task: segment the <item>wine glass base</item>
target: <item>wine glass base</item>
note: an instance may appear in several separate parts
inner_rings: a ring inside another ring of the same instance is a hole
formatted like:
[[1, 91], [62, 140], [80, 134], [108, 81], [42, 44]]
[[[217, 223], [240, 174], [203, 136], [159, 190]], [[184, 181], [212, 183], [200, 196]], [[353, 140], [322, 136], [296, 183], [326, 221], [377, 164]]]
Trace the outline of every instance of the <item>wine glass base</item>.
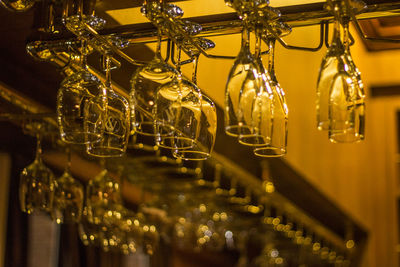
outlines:
[[195, 141], [192, 139], [186, 137], [182, 137], [171, 136], [167, 137], [160, 137], [158, 141], [156, 141], [157, 145], [162, 148], [172, 149], [175, 150], [190, 149], [195, 145]]
[[265, 146], [269, 144], [270, 142], [270, 140], [261, 135], [256, 135], [252, 134], [254, 135], [240, 135], [239, 138], [239, 143], [243, 145], [255, 147], [253, 146]]
[[100, 134], [96, 134], [81, 132], [62, 132], [61, 135], [61, 140], [66, 143], [73, 144], [86, 144], [95, 143], [101, 140], [101, 138], [102, 138]]
[[251, 133], [251, 128], [247, 126], [231, 125], [227, 126], [225, 126], [225, 133], [230, 136], [237, 137], [239, 137], [239, 135], [250, 135]]
[[189, 150], [185, 150], [181, 151], [177, 150], [179, 151], [173, 153], [173, 156], [179, 159], [185, 160], [189, 160], [196, 161], [204, 160], [208, 159], [211, 155], [210, 153], [201, 151]]
[[349, 132], [347, 133], [341, 133], [329, 134], [329, 138], [330, 142], [335, 143], [356, 143], [361, 141], [364, 140], [364, 135], [357, 134]]
[[135, 133], [148, 136], [156, 136], [157, 134], [155, 131], [154, 122], [141, 122], [136, 124], [138, 125], [136, 126], [135, 127]]
[[286, 153], [286, 149], [282, 148], [268, 147], [263, 147], [259, 148], [255, 148], [254, 151], [253, 151], [256, 156], [263, 157], [281, 157], [285, 155]]
[[107, 146], [100, 146], [93, 148], [94, 147], [89, 148], [86, 150], [87, 154], [92, 156], [99, 157], [120, 157], [124, 155], [125, 151], [123, 148], [115, 148]]

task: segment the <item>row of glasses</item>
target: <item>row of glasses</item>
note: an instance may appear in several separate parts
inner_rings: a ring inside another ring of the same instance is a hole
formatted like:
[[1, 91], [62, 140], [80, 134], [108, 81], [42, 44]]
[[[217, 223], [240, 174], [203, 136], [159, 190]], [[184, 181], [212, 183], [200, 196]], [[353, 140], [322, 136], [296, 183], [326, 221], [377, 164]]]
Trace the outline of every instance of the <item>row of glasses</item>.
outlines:
[[[203, 160], [209, 157], [213, 148], [216, 134], [216, 111], [214, 103], [207, 97], [203, 96], [200, 89], [196, 83], [197, 64], [200, 53], [186, 37], [197, 35], [201, 30], [201, 25], [180, 19], [184, 13], [180, 8], [172, 4], [164, 4], [157, 1], [147, 1], [142, 7], [141, 12], [158, 27], [158, 41], [154, 59], [148, 64], [138, 69], [132, 76], [130, 97], [132, 125], [137, 136], [145, 135], [154, 137], [154, 144], [162, 148], [171, 150], [174, 157], [185, 160]], [[176, 44], [176, 60], [175, 55], [175, 45], [171, 47], [172, 61], [176, 66], [172, 67], [161, 57], [161, 44], [162, 34], [167, 34]], [[181, 72], [181, 58], [182, 50], [190, 56], [194, 63], [193, 81], [186, 79]], [[214, 47], [214, 43], [207, 39], [191, 37], [194, 42], [205, 50]]]
[[[284, 91], [277, 81], [274, 68], [275, 38], [290, 33], [290, 28], [285, 24], [276, 22], [280, 15], [278, 11], [268, 6], [268, 1], [241, 3], [237, 1], [228, 1], [228, 5], [235, 8], [243, 22], [242, 39], [241, 49], [235, 61], [228, 77], [225, 94], [225, 130], [227, 134], [238, 138], [239, 143], [253, 147], [255, 155], [263, 157], [272, 157], [281, 156], [286, 153], [287, 137], [287, 128], [288, 110]], [[269, 48], [269, 55], [268, 68], [264, 67], [261, 57], [261, 40], [265, 41]], [[250, 30], [255, 32], [255, 53], [251, 53], [249, 41]], [[270, 25], [265, 31], [262, 27], [266, 22]]]
[[[127, 100], [123, 97], [115, 93], [112, 88], [111, 75], [112, 64], [113, 60], [111, 52], [111, 47], [107, 43], [101, 44], [96, 38], [90, 39], [90, 32], [86, 29], [85, 23], [95, 30], [101, 29], [104, 25], [105, 21], [92, 15], [88, 16], [80, 14], [68, 17], [65, 20], [66, 27], [77, 36], [82, 41], [81, 54], [81, 66], [82, 70], [69, 76], [64, 79], [58, 92], [57, 103], [57, 115], [61, 138], [65, 143], [80, 144], [86, 144], [86, 152], [90, 155], [98, 157], [110, 157], [121, 156], [126, 150], [130, 133], [130, 108]], [[98, 50], [104, 54], [103, 63], [103, 67], [106, 72], [106, 77], [105, 84], [101, 83], [97, 77], [89, 72], [86, 62], [86, 54], [88, 50], [88, 42]], [[115, 36], [106, 36], [107, 41], [120, 48], [126, 47], [128, 43]]]
[[[81, 217], [84, 197], [83, 186], [79, 181], [72, 176], [71, 171], [71, 153], [68, 148], [67, 154], [68, 158], [66, 167], [64, 173], [58, 178], [54, 178], [53, 172], [44, 165], [42, 158], [41, 137], [41, 133], [37, 132], [37, 146], [35, 159], [33, 163], [28, 166], [21, 172], [20, 179], [19, 194], [21, 210], [29, 214], [36, 212], [43, 212], [49, 214], [58, 224], [65, 223], [75, 223], [79, 222]], [[41, 123], [38, 123], [37, 130], [41, 127]]]
[[152, 255], [157, 247], [159, 238], [157, 230], [154, 225], [148, 224], [143, 216], [132, 211], [124, 207], [121, 194], [121, 185], [111, 174], [105, 167], [101, 173], [89, 181], [86, 191], [86, 204], [84, 209], [82, 222], [79, 227], [80, 237], [85, 245], [92, 245], [100, 247], [105, 251], [114, 250], [121, 251], [125, 254], [129, 254], [134, 253], [138, 250], [142, 250], [146, 253]]
[[349, 12], [358, 12], [365, 8], [365, 4], [361, 1], [328, 1], [326, 6], [328, 10], [334, 14], [335, 21], [332, 41], [322, 62], [317, 85], [317, 126], [319, 130], [327, 130], [330, 141], [340, 143], [347, 143], [360, 141], [364, 139], [365, 101], [364, 103], [365, 95], [360, 72], [352, 59], [350, 52], [350, 42], [351, 44], [349, 29], [350, 16]]

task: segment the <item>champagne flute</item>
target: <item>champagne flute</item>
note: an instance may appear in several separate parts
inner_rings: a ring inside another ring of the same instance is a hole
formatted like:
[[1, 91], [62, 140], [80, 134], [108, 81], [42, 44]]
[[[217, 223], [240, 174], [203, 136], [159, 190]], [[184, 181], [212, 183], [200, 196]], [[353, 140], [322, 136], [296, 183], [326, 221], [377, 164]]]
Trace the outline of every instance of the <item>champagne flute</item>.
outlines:
[[[275, 44], [276, 40], [271, 33], [267, 33], [265, 37], [269, 48], [268, 69], [270, 80], [271, 89], [273, 94], [273, 125], [270, 142], [267, 146], [257, 147], [253, 150], [255, 155], [263, 157], [278, 157], [286, 154], [287, 140], [288, 107], [286, 101], [285, 93], [276, 78], [274, 65], [275, 49]], [[273, 27], [278, 35], [283, 36], [290, 33], [291, 29], [288, 25], [278, 22], [274, 22]]]
[[64, 172], [62, 176], [55, 180], [54, 185], [54, 195], [52, 216], [55, 221], [59, 224], [64, 223], [75, 223], [80, 221], [81, 216], [83, 207], [84, 195], [83, 190], [83, 186], [80, 181], [74, 178], [71, 173], [71, 152], [69, 147], [67, 150], [68, 161], [67, 159], [67, 165]]
[[130, 111], [128, 101], [123, 97], [115, 93], [112, 88], [111, 75], [111, 55], [107, 54], [105, 57], [106, 81], [104, 90], [97, 96], [89, 100], [85, 107], [84, 113], [85, 121], [84, 123], [85, 131], [95, 134], [102, 134], [102, 140], [93, 143], [87, 142], [86, 151], [89, 155], [100, 157], [111, 157], [122, 156], [125, 152], [127, 148], [130, 131]]
[[53, 205], [54, 189], [54, 175], [51, 170], [46, 167], [43, 163], [41, 155], [42, 154], [41, 141], [41, 137], [39, 133], [37, 133], [37, 145], [35, 158], [32, 164], [23, 169], [20, 176], [19, 194], [20, 200], [20, 206], [22, 211], [30, 214], [37, 211], [43, 211], [50, 214]]

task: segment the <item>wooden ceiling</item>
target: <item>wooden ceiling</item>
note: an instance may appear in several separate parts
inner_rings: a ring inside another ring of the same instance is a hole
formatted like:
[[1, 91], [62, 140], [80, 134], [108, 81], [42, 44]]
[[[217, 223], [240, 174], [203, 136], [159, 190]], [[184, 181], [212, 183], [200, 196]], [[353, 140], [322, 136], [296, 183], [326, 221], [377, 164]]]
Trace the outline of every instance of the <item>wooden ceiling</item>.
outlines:
[[[396, 39], [400, 40], [400, 16], [395, 16], [397, 17], [392, 17], [375, 19], [371, 19], [359, 22], [366, 36], [376, 38], [385, 38]], [[362, 38], [364, 44], [369, 51], [373, 52], [392, 49], [400, 49], [400, 43], [378, 42], [369, 41]]]

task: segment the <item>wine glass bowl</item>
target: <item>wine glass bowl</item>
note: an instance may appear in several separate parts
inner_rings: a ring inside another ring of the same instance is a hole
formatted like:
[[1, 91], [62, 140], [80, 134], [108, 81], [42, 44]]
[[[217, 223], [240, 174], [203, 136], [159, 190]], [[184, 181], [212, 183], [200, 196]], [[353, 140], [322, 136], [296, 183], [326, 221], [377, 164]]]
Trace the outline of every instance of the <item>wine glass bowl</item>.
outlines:
[[198, 136], [194, 143], [192, 147], [188, 149], [184, 148], [175, 150], [173, 153], [174, 157], [185, 160], [204, 160], [210, 157], [214, 146], [216, 136], [217, 124], [217, 116], [216, 109], [215, 105], [211, 99], [204, 95], [202, 97], [201, 109], [200, 128]]
[[54, 185], [54, 196], [52, 216], [57, 223], [74, 223], [79, 222], [81, 217], [83, 206], [84, 195], [83, 190], [83, 186], [78, 180], [74, 179], [68, 171], [65, 171], [62, 176], [55, 180]]
[[144, 66], [136, 70], [131, 79], [131, 90], [130, 94], [131, 112], [132, 123], [136, 133], [153, 136], [155, 135], [154, 130], [154, 118], [152, 113], [155, 103], [155, 99], [158, 89], [160, 86], [170, 82], [176, 77], [177, 71], [166, 63], [161, 57], [159, 49], [158, 48], [155, 56], [151, 62]]
[[113, 157], [122, 156], [125, 152], [127, 148], [130, 132], [130, 109], [128, 101], [124, 97], [117, 94], [112, 90], [111, 75], [111, 62], [112, 60], [110, 55], [106, 55], [106, 84], [104, 90], [100, 92], [97, 96], [89, 100], [84, 109], [84, 125], [86, 132], [101, 134], [101, 139], [97, 142], [86, 142], [86, 152], [90, 155], [100, 157]]
[[84, 192], [83, 185], [76, 179], [72, 175], [70, 170], [71, 168], [71, 153], [68, 149], [68, 159], [67, 166], [64, 172], [61, 177], [57, 178], [54, 183], [54, 196], [52, 214], [53, 219], [59, 224], [64, 223], [75, 223], [80, 222], [81, 217], [83, 208], [84, 196]]
[[333, 12], [335, 19], [335, 26], [331, 44], [322, 62], [317, 85], [317, 126], [319, 130], [328, 130], [328, 135], [331, 142], [345, 143], [362, 141], [364, 138], [364, 133], [365, 105], [364, 101], [365, 95], [360, 73], [353, 61], [350, 52], [350, 37], [349, 28], [348, 7], [357, 9], [362, 7], [353, 3], [349, 6], [343, 6], [335, 2], [329, 2], [328, 6]]
[[87, 131], [84, 124], [85, 120], [84, 115], [84, 110], [89, 100], [99, 93], [99, 91], [103, 90], [103, 85], [97, 77], [85, 70], [83, 70], [65, 78], [62, 82], [57, 97], [57, 119], [60, 131], [61, 138], [65, 143], [82, 144], [99, 141], [101, 138], [101, 132], [96, 133], [96, 132]]
[[28, 166], [24, 168], [20, 175], [19, 193], [20, 205], [22, 211], [30, 214], [37, 211], [43, 211], [46, 213], [50, 213], [53, 205], [54, 191], [54, 175], [52, 171], [44, 165], [41, 156], [42, 151], [40, 138], [38, 135], [37, 140], [36, 159]]
[[194, 144], [199, 131], [201, 114], [201, 94], [199, 88], [191, 82], [185, 79], [178, 78], [159, 87], [156, 98], [156, 104], [153, 111], [155, 115], [155, 130], [157, 134], [155, 137], [156, 144], [161, 147], [175, 150], [178, 149], [190, 149]]

